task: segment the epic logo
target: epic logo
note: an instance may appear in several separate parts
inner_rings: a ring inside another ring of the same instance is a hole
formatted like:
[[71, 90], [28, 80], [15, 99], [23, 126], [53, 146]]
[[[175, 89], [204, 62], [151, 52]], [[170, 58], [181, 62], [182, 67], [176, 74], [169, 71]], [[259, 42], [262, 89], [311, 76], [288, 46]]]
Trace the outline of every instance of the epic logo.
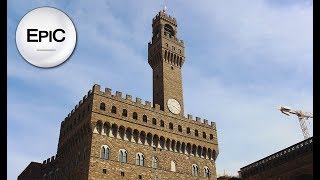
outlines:
[[[65, 39], [65, 37], [60, 38], [62, 39], [57, 39], [56, 37], [56, 33], [60, 31], [61, 32], [64, 34], [66, 32], [62, 29], [57, 29], [52, 32], [53, 31], [38, 31], [38, 29], [27, 29], [27, 42], [41, 42], [42, 38], [49, 38], [49, 42], [52, 42], [52, 38], [55, 40], [53, 41], [59, 42], [63, 42]], [[32, 41], [31, 36], [36, 36], [36, 38], [39, 34], [39, 39], [40, 40], [34, 39]], [[37, 31], [40, 33], [36, 34], [36, 33], [31, 34], [32, 31], [36, 31], [37, 33]]]
[[54, 8], [48, 7], [40, 7], [42, 8], [37, 8], [27, 13], [21, 20], [17, 28], [16, 33], [16, 42], [18, 50], [25, 60], [34, 65], [39, 67], [43, 67], [48, 68], [56, 66], [66, 61], [71, 55], [75, 47], [76, 41], [76, 31], [74, 26], [71, 20], [66, 14], [59, 10]]

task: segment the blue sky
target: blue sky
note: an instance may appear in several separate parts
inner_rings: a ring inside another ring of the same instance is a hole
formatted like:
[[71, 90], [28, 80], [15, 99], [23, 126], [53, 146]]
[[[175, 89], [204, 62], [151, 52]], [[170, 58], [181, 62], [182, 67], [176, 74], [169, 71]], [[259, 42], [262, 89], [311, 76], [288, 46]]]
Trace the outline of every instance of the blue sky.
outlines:
[[[281, 105], [312, 112], [313, 110], [313, 1], [240, 0], [204, 0], [195, 2], [190, 0], [166, 1], [169, 14], [177, 18], [178, 24], [178, 38], [185, 40], [186, 60], [182, 70], [185, 113], [215, 121], [217, 125], [219, 147], [220, 153], [216, 161], [217, 173], [221, 175], [224, 171], [229, 174], [236, 175], [239, 168], [304, 139], [296, 116], [287, 117], [275, 108]], [[98, 82], [103, 88], [108, 87], [144, 100], [152, 101], [152, 71], [147, 62], [147, 44], [151, 38], [151, 20], [163, 6], [163, 1], [157, 0], [121, 0], [117, 1], [105, 0], [53, 1], [43, 0], [23, 1], [13, 0], [8, 2], [8, 74], [8, 179], [15, 179], [31, 161], [41, 162], [56, 153], [60, 123], [94, 84]], [[28, 64], [20, 55], [15, 46], [15, 30], [20, 19], [30, 10], [42, 6], [51, 6], [59, 8], [68, 14], [76, 26], [78, 38], [77, 45], [72, 57], [63, 65], [50, 69], [41, 69]], [[309, 130], [312, 135], [313, 124], [311, 120]]]

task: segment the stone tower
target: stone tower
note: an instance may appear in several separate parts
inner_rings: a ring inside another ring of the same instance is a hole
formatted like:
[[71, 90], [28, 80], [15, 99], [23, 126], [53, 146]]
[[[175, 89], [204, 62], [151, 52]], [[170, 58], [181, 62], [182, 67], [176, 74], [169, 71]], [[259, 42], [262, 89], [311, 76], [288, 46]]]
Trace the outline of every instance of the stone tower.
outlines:
[[166, 111], [164, 112], [169, 112], [183, 116], [184, 114], [183, 98], [182, 81], [181, 69], [185, 59], [184, 54], [184, 45], [183, 41], [177, 38], [177, 23], [176, 19], [167, 14], [163, 11], [160, 11], [158, 15], [153, 19], [152, 24], [152, 42], [149, 42], [148, 47], [148, 62], [153, 70], [153, 104], [160, 104], [160, 109]]

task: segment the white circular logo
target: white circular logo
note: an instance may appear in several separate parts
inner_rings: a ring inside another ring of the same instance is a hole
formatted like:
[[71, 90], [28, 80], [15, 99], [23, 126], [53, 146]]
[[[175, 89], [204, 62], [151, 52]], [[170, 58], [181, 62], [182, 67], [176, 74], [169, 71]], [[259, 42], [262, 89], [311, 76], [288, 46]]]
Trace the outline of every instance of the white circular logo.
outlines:
[[54, 67], [64, 62], [69, 58], [73, 51], [75, 47], [76, 43], [76, 30], [70, 18], [63, 12], [55, 8], [49, 7], [41, 7], [33, 10], [29, 12], [23, 17], [18, 25], [16, 32], [16, 44], [19, 51], [25, 60], [34, 65], [38, 67], [47, 68]]

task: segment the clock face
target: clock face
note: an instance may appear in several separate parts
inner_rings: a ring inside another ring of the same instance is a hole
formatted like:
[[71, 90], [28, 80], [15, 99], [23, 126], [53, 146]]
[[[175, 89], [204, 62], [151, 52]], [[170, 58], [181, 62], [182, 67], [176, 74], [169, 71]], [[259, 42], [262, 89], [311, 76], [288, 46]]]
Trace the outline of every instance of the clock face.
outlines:
[[181, 109], [180, 105], [178, 101], [174, 99], [168, 99], [168, 100], [167, 104], [170, 111], [174, 114], [178, 114], [180, 113]]

